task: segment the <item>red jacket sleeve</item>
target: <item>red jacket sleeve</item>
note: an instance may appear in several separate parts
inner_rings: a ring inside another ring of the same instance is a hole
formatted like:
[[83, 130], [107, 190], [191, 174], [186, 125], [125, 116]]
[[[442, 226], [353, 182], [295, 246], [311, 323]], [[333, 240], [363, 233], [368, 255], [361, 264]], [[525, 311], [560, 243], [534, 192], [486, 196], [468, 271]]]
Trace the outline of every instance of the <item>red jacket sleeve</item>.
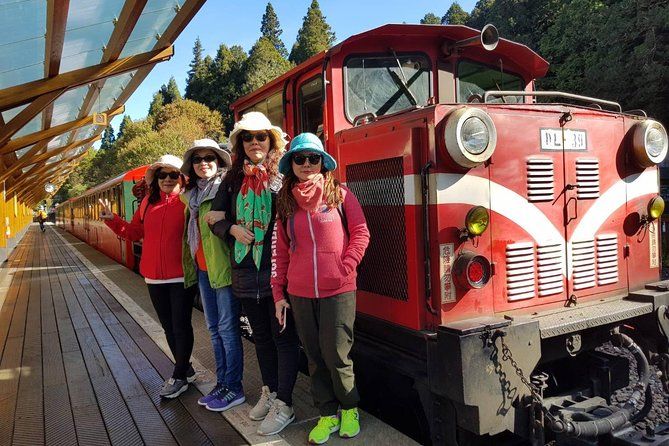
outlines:
[[117, 215], [115, 214], [113, 220], [105, 220], [105, 224], [116, 234], [121, 238], [132, 241], [138, 241], [144, 238], [143, 228], [143, 224], [141, 220], [140, 211], [141, 205], [133, 216], [131, 222], [127, 222]]
[[271, 249], [272, 254], [271, 275], [270, 282], [275, 303], [287, 297], [284, 294], [284, 289], [287, 283], [287, 271], [290, 260], [289, 247], [289, 241], [282, 221], [277, 219], [274, 226]]
[[370, 235], [360, 203], [352, 192], [346, 188], [344, 188], [345, 193], [343, 206], [346, 217], [349, 235], [349, 242], [343, 257], [342, 262], [348, 274], [355, 270], [362, 259], [369, 243]]

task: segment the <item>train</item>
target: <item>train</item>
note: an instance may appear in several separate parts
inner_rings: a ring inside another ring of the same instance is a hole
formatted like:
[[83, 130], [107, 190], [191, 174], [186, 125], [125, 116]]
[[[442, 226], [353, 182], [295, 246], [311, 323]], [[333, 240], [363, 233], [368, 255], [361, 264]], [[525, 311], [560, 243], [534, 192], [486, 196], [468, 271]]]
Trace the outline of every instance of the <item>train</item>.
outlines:
[[[664, 126], [641, 111], [624, 111], [616, 102], [563, 92], [536, 91], [534, 82], [547, 74], [549, 63], [526, 46], [500, 37], [492, 24], [479, 31], [465, 26], [389, 24], [349, 37], [231, 104], [237, 120], [247, 111], [261, 111], [291, 136], [307, 131], [317, 134], [338, 162], [337, 178], [355, 193], [363, 208], [372, 239], [359, 269], [354, 361], [363, 401], [371, 411], [427, 445], [463, 445], [524, 442], [532, 445], [669, 444], [669, 426], [659, 426], [651, 432], [639, 432], [629, 427], [648, 413], [652, 401], [649, 384], [651, 366], [659, 369], [665, 393], [669, 371], [669, 282], [660, 280], [661, 256], [659, 225], [665, 206], [659, 191], [659, 166], [667, 155], [669, 140]], [[609, 341], [630, 352], [636, 361], [639, 376], [624, 406], [611, 404], [611, 394], [630, 384], [629, 361], [597, 349]], [[72, 215], [59, 209], [59, 223], [75, 229]], [[74, 201], [80, 219], [93, 218], [82, 201]], [[90, 191], [81, 200], [92, 200]]]
[[139, 272], [139, 260], [141, 256], [141, 243], [123, 239], [115, 234], [99, 219], [99, 215], [102, 210], [98, 201], [100, 199], [109, 201], [113, 212], [130, 222], [141, 201], [142, 196], [132, 189], [142, 184], [148, 165], [144, 165], [130, 170], [106, 182], [88, 190], [78, 197], [71, 198], [56, 206], [55, 213], [56, 225], [68, 231], [78, 238], [135, 272]]

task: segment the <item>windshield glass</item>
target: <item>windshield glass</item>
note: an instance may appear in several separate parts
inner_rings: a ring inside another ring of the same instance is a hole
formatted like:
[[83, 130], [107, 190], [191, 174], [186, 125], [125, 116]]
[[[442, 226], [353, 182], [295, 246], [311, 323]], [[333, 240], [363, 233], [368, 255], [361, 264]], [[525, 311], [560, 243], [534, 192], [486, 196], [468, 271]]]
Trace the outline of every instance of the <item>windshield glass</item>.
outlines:
[[[426, 105], [430, 95], [430, 70], [428, 58], [421, 55], [402, 55], [395, 56], [353, 57], [348, 60], [345, 68], [346, 90], [346, 115], [352, 121], [359, 115], [372, 112], [379, 116], [392, 113], [412, 107], [415, 99], [415, 105], [422, 106]], [[398, 65], [397, 59], [401, 65], [401, 70]]]
[[[480, 64], [469, 61], [460, 61], [458, 65], [458, 102], [483, 102], [484, 92], [492, 90], [512, 90], [517, 91], [524, 90], [524, 83], [522, 78], [512, 74]], [[506, 96], [504, 97], [491, 97], [488, 102], [495, 103], [523, 103], [523, 96]]]

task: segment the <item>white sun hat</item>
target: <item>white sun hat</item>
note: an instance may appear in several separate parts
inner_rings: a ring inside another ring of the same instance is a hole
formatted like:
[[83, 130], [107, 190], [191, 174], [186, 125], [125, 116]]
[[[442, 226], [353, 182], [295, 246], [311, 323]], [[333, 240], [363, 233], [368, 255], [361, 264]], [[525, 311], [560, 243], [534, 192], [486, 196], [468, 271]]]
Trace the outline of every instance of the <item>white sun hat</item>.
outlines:
[[152, 183], [156, 171], [160, 168], [167, 167], [172, 168], [179, 171], [182, 165], [182, 160], [176, 156], [167, 154], [160, 157], [157, 161], [150, 165], [145, 174], [145, 180], [148, 185]]
[[229, 136], [229, 146], [232, 151], [237, 142], [237, 138], [242, 131], [258, 131], [265, 130], [273, 134], [276, 147], [280, 152], [288, 144], [287, 136], [280, 127], [272, 125], [270, 121], [262, 112], [252, 111], [243, 115], [241, 119], [234, 124], [234, 127]]
[[183, 156], [183, 164], [181, 167], [181, 172], [189, 176], [192, 165], [192, 161], [191, 159], [195, 151], [201, 149], [210, 149], [219, 157], [222, 162], [220, 162], [220, 168], [229, 169], [231, 166], [231, 158], [230, 154], [226, 149], [221, 147], [218, 143], [213, 140], [208, 138], [195, 140], [190, 147], [186, 151]]

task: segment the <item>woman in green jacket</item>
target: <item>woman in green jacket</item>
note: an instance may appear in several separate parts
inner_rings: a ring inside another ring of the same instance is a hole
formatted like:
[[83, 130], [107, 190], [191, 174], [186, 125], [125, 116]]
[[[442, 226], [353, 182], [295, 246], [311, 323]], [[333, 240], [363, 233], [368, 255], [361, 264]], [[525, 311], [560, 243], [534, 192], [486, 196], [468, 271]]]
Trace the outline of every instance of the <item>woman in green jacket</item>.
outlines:
[[231, 162], [230, 154], [211, 139], [203, 139], [195, 141], [185, 153], [181, 171], [189, 177], [184, 198], [186, 205], [186, 228], [185, 232], [186, 256], [195, 267], [206, 321], [211, 337], [216, 364], [217, 384], [209, 394], [199, 399], [198, 403], [213, 411], [224, 411], [246, 401], [242, 386], [243, 362], [243, 353], [239, 325], [239, 302], [231, 293], [231, 272], [229, 248], [223, 241], [212, 233], [204, 217], [211, 209], [212, 201]]

